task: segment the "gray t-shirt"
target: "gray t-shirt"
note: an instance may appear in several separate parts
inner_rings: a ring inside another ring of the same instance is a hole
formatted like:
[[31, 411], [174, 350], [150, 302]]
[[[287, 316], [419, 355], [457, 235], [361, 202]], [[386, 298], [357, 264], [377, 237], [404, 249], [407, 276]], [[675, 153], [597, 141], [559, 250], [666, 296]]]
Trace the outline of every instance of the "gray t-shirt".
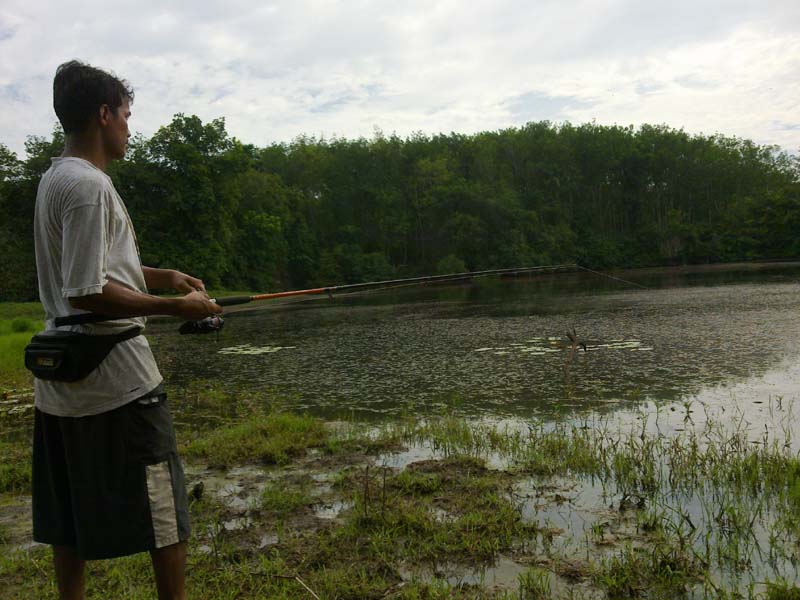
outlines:
[[[147, 292], [134, 231], [126, 209], [108, 176], [89, 162], [75, 157], [55, 158], [39, 184], [35, 209], [34, 234], [40, 299], [45, 309], [47, 330], [55, 329], [54, 317], [84, 313], [70, 306], [68, 298], [101, 293], [103, 286], [111, 280], [143, 293]], [[58, 416], [80, 417], [109, 411], [149, 392], [163, 382], [146, 338], [141, 335], [116, 345], [103, 362], [83, 380], [70, 383], [35, 379], [35, 404], [41, 411]], [[70, 326], [59, 328], [96, 335], [110, 335], [136, 326], [144, 327], [146, 319], [138, 317], [88, 325]]]

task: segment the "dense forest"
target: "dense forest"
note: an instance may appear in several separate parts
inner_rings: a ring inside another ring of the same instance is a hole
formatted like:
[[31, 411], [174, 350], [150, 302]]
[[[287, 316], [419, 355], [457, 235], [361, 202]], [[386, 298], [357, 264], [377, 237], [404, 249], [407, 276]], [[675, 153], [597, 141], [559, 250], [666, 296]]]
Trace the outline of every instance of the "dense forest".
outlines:
[[[693, 135], [664, 126], [629, 127], [532, 122], [522, 127], [476, 134], [387, 136], [377, 131], [372, 139], [306, 138], [260, 148], [229, 137], [222, 119], [203, 124], [198, 117], [179, 115], [149, 138], [132, 137], [127, 157], [108, 170], [135, 223], [144, 264], [181, 269], [203, 278], [209, 286], [233, 289], [273, 290], [434, 273], [570, 262], [600, 268], [800, 257], [800, 160], [775, 149], [732, 137]], [[37, 297], [31, 222], [38, 180], [63, 147], [63, 135], [57, 130], [51, 138], [29, 137], [24, 161], [0, 143], [0, 300], [29, 300]]]

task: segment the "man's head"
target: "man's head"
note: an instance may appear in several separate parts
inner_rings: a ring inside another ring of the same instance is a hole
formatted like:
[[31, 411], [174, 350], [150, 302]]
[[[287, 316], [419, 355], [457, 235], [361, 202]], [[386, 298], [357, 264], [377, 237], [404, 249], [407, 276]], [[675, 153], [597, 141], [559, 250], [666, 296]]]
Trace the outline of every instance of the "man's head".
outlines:
[[88, 135], [97, 135], [103, 146], [104, 151], [109, 158], [122, 158], [130, 135], [127, 123], [134, 94], [128, 83], [106, 72], [74, 60], [58, 66], [53, 84], [53, 99], [55, 111], [67, 136], [82, 137]]

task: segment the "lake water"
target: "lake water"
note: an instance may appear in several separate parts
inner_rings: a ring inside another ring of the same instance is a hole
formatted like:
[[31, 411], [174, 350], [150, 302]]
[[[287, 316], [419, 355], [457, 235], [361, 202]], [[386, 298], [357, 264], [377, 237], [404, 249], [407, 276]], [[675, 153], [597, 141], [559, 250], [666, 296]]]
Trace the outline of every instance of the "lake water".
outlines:
[[[514, 417], [565, 418], [585, 412], [694, 401], [713, 405], [726, 404], [733, 396], [760, 411], [776, 398], [791, 403], [800, 393], [800, 263], [632, 271], [616, 274], [647, 289], [586, 272], [511, 279], [486, 278], [449, 286], [419, 286], [329, 298], [318, 297], [281, 304], [251, 304], [247, 310], [230, 314], [221, 336], [177, 336], [175, 321], [152, 322], [148, 330], [159, 360], [173, 385], [200, 378], [261, 394], [266, 401], [324, 416], [386, 417], [451, 410], [467, 415], [500, 418]], [[587, 348], [574, 350], [566, 332], [574, 331]]]
[[[741, 434], [743, 448], [781, 448], [793, 455], [800, 451], [800, 419], [800, 262], [632, 271], [616, 274], [647, 289], [587, 272], [512, 279], [479, 279], [460, 285], [403, 288], [366, 294], [257, 305], [231, 315], [221, 336], [177, 336], [175, 322], [155, 321], [150, 330], [157, 356], [174, 386], [207, 379], [214, 386], [253, 393], [261, 402], [302, 410], [328, 418], [391, 419], [399, 416], [454, 413], [504, 429], [551, 428], [563, 421], [585, 431], [608, 432], [608, 443], [648, 437], [674, 441], [679, 447], [728, 438], [729, 432]], [[658, 489], [647, 493], [647, 506], [678, 531], [691, 521], [693, 530], [684, 536], [699, 557], [736, 549], [734, 560], [726, 554], [707, 568], [721, 589], [764, 593], [764, 581], [800, 582], [800, 556], [780, 525], [781, 504], [760, 506], [757, 500], [736, 495], [723, 483], [673, 491], [667, 465], [661, 465]], [[553, 542], [558, 554], [569, 557], [586, 553], [593, 530], [608, 526], [619, 543], [592, 545], [592, 559], [618, 554], [626, 544], [637, 543], [637, 514], [622, 511], [624, 492], [612, 482], [577, 476], [555, 481], [534, 477], [517, 483], [522, 517], [559, 532]], [[378, 459], [380, 465], [399, 469], [415, 461], [439, 457], [441, 449], [427, 441]], [[456, 568], [453, 576], [461, 582], [475, 575], [490, 582], [501, 579], [513, 590], [521, 565], [501, 562], [476, 574]], [[733, 536], [720, 517], [733, 509], [748, 515], [749, 525]], [[204, 420], [195, 405], [175, 406], [180, 421]], [[705, 588], [697, 584], [687, 597], [705, 598]], [[586, 350], [567, 337], [573, 331]], [[572, 584], [555, 577], [555, 586]]]

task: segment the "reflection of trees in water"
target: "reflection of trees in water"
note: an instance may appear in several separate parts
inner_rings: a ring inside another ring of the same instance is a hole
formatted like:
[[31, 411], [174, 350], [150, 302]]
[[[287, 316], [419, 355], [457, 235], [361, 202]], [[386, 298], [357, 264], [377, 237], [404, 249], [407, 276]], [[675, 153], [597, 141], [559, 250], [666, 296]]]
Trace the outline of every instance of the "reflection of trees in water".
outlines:
[[[284, 405], [302, 407], [321, 413], [394, 414], [447, 410], [524, 415], [546, 412], [570, 412], [584, 408], [651, 399], [670, 401], [696, 394], [704, 388], [734, 382], [765, 373], [796, 347], [794, 340], [800, 338], [797, 285], [748, 285], [552, 296], [531, 292], [531, 286], [506, 284], [436, 291], [437, 300], [431, 302], [426, 290], [403, 291], [404, 304], [334, 303], [311, 303], [290, 309], [256, 311], [232, 318], [219, 347], [242, 344], [298, 347], [290, 351], [256, 356], [216, 355], [217, 345], [204, 339], [185, 340], [171, 334], [157, 335], [157, 351], [165, 360], [164, 372], [174, 384], [200, 377], [217, 377], [224, 385], [284, 397]], [[519, 349], [535, 337], [561, 339], [560, 351], [533, 355]], [[574, 326], [579, 336], [587, 339], [588, 352], [575, 352], [566, 379], [563, 366], [571, 344], [563, 333]], [[600, 347], [615, 340], [641, 341], [638, 348]], [[474, 351], [483, 347], [506, 348], [506, 354]]]

